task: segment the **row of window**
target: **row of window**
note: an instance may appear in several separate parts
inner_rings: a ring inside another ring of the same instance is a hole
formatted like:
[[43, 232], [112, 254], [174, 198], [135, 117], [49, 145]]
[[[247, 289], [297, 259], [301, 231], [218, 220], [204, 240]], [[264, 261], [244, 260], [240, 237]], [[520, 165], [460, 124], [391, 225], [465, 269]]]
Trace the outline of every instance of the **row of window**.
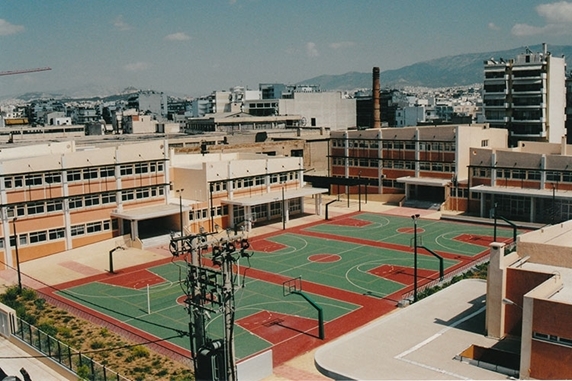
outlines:
[[[189, 221], [197, 220], [206, 219], [210, 218], [208, 210], [212, 208], [205, 208], [201, 209], [197, 209], [189, 212]], [[223, 205], [213, 208], [211, 212], [212, 217], [228, 215], [228, 205]]]
[[[26, 233], [18, 234], [18, 247], [22, 246], [31, 245], [48, 241], [53, 241], [60, 240], [65, 238], [65, 228], [61, 227], [47, 230], [34, 231]], [[107, 220], [91, 222], [71, 226], [70, 231], [71, 236], [78, 236], [91, 234], [118, 229], [118, 223], [117, 219], [110, 219], [112, 220]], [[14, 236], [10, 236], [10, 246], [15, 247], [16, 243]], [[0, 249], [5, 248], [5, 239], [0, 237]]]
[[[439, 172], [455, 172], [455, 164], [448, 162], [433, 162], [419, 161], [419, 170]], [[399, 160], [382, 160], [382, 167], [389, 169], [396, 169], [415, 170], [415, 161]], [[349, 167], [368, 167], [377, 168], [380, 160], [371, 158], [348, 158], [347, 161]], [[332, 160], [333, 166], [345, 166], [346, 159], [338, 157], [334, 157]]]
[[[516, 169], [496, 169], [496, 178], [505, 179], [534, 180], [541, 180], [542, 172], [538, 170]], [[560, 182], [565, 182], [572, 183], [572, 172], [549, 171], [545, 171], [546, 177], [546, 181], [559, 183]], [[491, 178], [492, 168], [476, 168], [472, 168], [472, 174], [474, 177]]]
[[[61, 184], [64, 174], [62, 171], [53, 171], [51, 172], [26, 174], [4, 177], [4, 184], [7, 189], [40, 186], [44, 186], [54, 184]], [[115, 166], [106, 166], [102, 167], [95, 167], [79, 169], [71, 169], [66, 171], [66, 182], [87, 181], [97, 179], [113, 178], [116, 177]], [[150, 173], [158, 174], [164, 171], [164, 162], [149, 162], [145, 163], [126, 164], [120, 166], [120, 176], [123, 177], [134, 175]]]
[[537, 332], [533, 332], [533, 338], [536, 339], [553, 343], [555, 343], [572, 347], [572, 339], [568, 338], [558, 337], [560, 336], [546, 334]]
[[[52, 199], [45, 201], [33, 201], [12, 206], [7, 207], [7, 214], [9, 218], [16, 216], [29, 216], [55, 212], [62, 212], [64, 204], [64, 199]], [[70, 210], [90, 207], [100, 205], [116, 204], [116, 192], [107, 192], [99, 194], [91, 194], [80, 196], [70, 197], [68, 201]], [[143, 188], [132, 190], [121, 190], [122, 201], [127, 201], [160, 197], [164, 195], [164, 188], [161, 186], [155, 187]]]
[[[254, 186], [262, 186], [266, 185], [266, 175], [256, 176], [232, 180], [233, 189], [237, 189], [248, 188]], [[269, 183], [271, 184], [284, 183], [288, 181], [297, 180], [299, 179], [299, 171], [286, 172], [288, 173], [273, 174], [269, 175]], [[227, 181], [219, 181], [211, 183], [211, 188], [214, 193], [221, 192], [225, 192], [227, 189]]]
[[[375, 149], [379, 148], [379, 140], [354, 140], [332, 139], [332, 147], [341, 148], [345, 148], [345, 142], [347, 141], [348, 148], [354, 148]], [[419, 150], [424, 151], [449, 151], [451, 152], [455, 151], [455, 142], [435, 142], [419, 141]], [[403, 141], [399, 140], [381, 140], [383, 149], [416, 150], [416, 141], [412, 140], [407, 140]]]

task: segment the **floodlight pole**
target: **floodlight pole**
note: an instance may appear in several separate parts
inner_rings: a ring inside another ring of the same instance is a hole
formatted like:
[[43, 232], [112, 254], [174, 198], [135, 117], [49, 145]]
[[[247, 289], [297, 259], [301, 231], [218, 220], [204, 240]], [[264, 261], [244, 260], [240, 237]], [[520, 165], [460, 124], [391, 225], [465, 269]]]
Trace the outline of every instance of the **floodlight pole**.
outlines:
[[414, 302], [418, 302], [417, 289], [417, 277], [418, 273], [417, 258], [418, 251], [417, 238], [417, 219], [418, 219], [420, 215], [416, 214], [411, 216], [413, 220], [414, 226], [414, 290], [413, 288], [414, 294]]
[[21, 295], [22, 291], [22, 288], [21, 273], [19, 256], [18, 245], [18, 237], [16, 229], [16, 223], [17, 217], [14, 217], [12, 221], [15, 240], [15, 248], [16, 262], [17, 268], [18, 286], [19, 292]]
[[180, 232], [182, 238], [184, 236], [183, 219], [182, 200], [182, 193], [184, 190], [185, 189], [180, 189], [175, 191], [179, 194], [179, 200], [180, 218]]
[[282, 186], [282, 226], [284, 231], [286, 228], [286, 217], [285, 212], [286, 214], [285, 197], [285, 193], [284, 186]]

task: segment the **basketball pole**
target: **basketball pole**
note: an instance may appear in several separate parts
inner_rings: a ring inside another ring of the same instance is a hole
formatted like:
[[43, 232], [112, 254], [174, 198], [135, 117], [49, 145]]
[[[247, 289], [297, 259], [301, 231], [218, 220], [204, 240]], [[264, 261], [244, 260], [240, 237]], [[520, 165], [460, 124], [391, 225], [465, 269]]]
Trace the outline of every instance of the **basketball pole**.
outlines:
[[147, 310], [148, 314], [151, 314], [150, 299], [150, 290], [149, 285], [148, 283], [146, 288], [147, 292]]
[[413, 220], [414, 226], [414, 291], [414, 302], [417, 302], [418, 299], [417, 294], [417, 271], [418, 273], [417, 264], [417, 219], [418, 219], [420, 215], [416, 214], [411, 216]]

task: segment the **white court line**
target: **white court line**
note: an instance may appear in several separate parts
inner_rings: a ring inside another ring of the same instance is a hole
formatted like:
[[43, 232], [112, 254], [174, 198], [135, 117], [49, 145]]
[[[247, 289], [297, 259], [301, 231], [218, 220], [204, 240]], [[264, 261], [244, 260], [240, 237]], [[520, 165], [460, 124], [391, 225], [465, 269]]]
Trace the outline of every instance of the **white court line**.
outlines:
[[403, 358], [412, 353], [433, 341], [441, 336], [449, 330], [485, 311], [486, 307], [483, 307], [478, 310], [454, 322], [448, 326], [442, 329], [438, 332], [427, 339], [410, 348], [394, 357], [395, 359], [409, 363], [413, 365], [419, 366], [423, 368], [432, 370], [441, 373], [456, 377], [460, 379], [469, 379], [469, 378], [447, 371], [443, 369], [424, 364], [414, 361]]

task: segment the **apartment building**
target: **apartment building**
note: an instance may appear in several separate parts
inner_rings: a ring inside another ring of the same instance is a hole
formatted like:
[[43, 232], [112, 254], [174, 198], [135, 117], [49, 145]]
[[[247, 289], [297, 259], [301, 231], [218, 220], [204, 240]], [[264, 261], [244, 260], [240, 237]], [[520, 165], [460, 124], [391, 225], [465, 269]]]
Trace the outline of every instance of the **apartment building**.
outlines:
[[565, 134], [565, 119], [566, 95], [565, 76], [566, 66], [564, 57], [554, 57], [547, 51], [546, 44], [543, 44], [543, 53], [534, 53], [527, 49], [525, 53], [518, 55], [515, 59], [505, 60], [501, 59], [497, 60], [493, 59], [484, 61], [484, 74], [483, 109], [486, 121], [492, 127], [505, 128], [509, 129], [509, 146], [516, 146], [517, 142], [522, 140], [543, 141], [558, 143]]
[[509, 149], [497, 148], [472, 148], [469, 167], [469, 181], [470, 197], [468, 210], [483, 217], [490, 217], [492, 209], [496, 208], [497, 215], [513, 220], [552, 224], [572, 219], [572, 148], [566, 144], [566, 138], [562, 136], [560, 144], [536, 142], [520, 142], [518, 147]]
[[572, 357], [572, 326], [568, 317], [572, 314], [572, 305], [570, 296], [572, 291], [572, 252], [569, 237], [572, 232], [572, 220], [563, 223], [545, 227], [519, 236], [517, 240], [516, 252], [506, 253], [504, 243], [492, 243], [490, 264], [488, 269], [486, 307], [486, 330], [488, 336], [499, 339], [510, 338], [520, 341], [519, 355], [520, 359], [519, 372], [519, 379], [572, 379], [572, 368], [567, 360]]
[[[369, 182], [361, 190], [356, 186], [349, 188], [349, 193], [365, 192], [383, 194], [403, 194], [407, 200], [422, 200], [442, 204], [450, 210], [466, 210], [469, 156], [470, 147], [506, 147], [507, 130], [492, 129], [485, 125], [445, 125], [447, 126], [391, 128], [372, 129], [357, 131], [332, 131], [330, 146], [330, 174], [334, 177], [359, 179]], [[339, 190], [335, 186], [331, 191], [335, 193]]]

